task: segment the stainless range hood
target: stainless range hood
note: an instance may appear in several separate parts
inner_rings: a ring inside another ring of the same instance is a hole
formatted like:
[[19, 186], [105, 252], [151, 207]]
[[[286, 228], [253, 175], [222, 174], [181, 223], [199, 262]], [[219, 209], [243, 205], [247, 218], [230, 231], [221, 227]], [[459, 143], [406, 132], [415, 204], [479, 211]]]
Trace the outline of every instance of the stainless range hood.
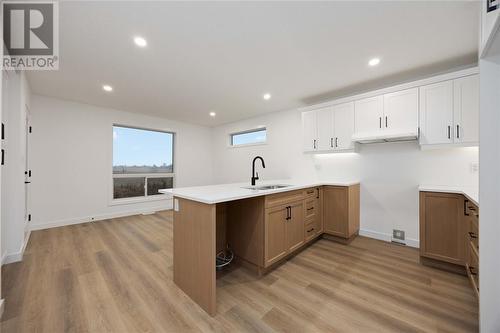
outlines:
[[404, 132], [382, 133], [365, 133], [361, 134], [353, 135], [352, 140], [355, 142], [363, 144], [376, 143], [390, 142], [407, 141], [414, 141], [418, 139], [418, 130], [413, 132]]

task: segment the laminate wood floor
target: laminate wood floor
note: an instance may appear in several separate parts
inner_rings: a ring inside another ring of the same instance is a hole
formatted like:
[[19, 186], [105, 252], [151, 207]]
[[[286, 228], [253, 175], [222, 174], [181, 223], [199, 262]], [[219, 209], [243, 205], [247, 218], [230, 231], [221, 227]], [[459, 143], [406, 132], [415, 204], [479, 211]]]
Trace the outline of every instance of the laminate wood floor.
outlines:
[[478, 304], [467, 278], [420, 265], [417, 250], [361, 237], [357, 238], [348, 246], [321, 239], [261, 279], [243, 268], [236, 268], [224, 274], [217, 282], [217, 316], [211, 318], [172, 283], [172, 212], [167, 210], [153, 215], [128, 217], [32, 232], [23, 262], [4, 265], [2, 291], [7, 303], [1, 325], [2, 332], [234, 332], [478, 332]]

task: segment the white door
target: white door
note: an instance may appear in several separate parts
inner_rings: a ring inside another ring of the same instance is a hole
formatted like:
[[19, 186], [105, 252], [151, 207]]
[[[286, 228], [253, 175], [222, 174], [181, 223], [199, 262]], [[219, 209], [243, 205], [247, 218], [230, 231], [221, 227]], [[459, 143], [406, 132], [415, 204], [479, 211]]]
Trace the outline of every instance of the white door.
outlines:
[[325, 108], [316, 110], [317, 136], [317, 149], [322, 151], [334, 149], [334, 119], [332, 107]]
[[460, 143], [479, 143], [479, 75], [473, 75], [453, 80], [454, 100], [454, 128], [455, 130], [454, 141]]
[[303, 147], [304, 151], [312, 151], [316, 150], [317, 144], [317, 133], [316, 112], [314, 111], [302, 112], [303, 139]]
[[410, 89], [387, 94], [384, 95], [384, 115], [382, 127], [389, 133], [417, 133], [418, 127], [418, 87]]
[[376, 134], [382, 130], [383, 104], [383, 95], [355, 101], [355, 135], [371, 135]]
[[354, 102], [350, 102], [343, 104], [337, 105], [333, 107], [334, 117], [334, 134], [335, 132], [334, 145], [336, 150], [352, 149], [353, 147], [352, 136], [354, 132]]
[[453, 142], [453, 81], [445, 81], [438, 83], [420, 87], [420, 144], [444, 144]]

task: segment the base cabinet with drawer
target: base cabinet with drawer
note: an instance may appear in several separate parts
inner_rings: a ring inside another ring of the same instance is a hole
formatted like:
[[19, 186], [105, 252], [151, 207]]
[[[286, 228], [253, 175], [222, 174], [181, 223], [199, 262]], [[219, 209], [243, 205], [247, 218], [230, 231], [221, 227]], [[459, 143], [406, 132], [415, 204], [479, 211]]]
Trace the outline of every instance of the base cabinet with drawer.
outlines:
[[466, 271], [476, 294], [479, 298], [479, 208], [475, 205], [467, 200], [465, 202], [465, 210], [464, 214], [466, 223], [467, 231], [465, 236], [466, 240], [466, 259], [465, 263]]
[[[359, 229], [359, 184], [350, 186], [321, 186], [300, 190], [269, 195], [265, 197], [264, 226], [264, 269], [279, 261], [325, 233], [343, 238], [350, 238], [358, 233]], [[328, 220], [328, 229], [324, 222]]]
[[479, 236], [478, 232], [479, 218], [479, 208], [461, 194], [421, 191], [420, 196], [420, 255], [422, 259], [422, 263], [463, 274], [465, 270], [478, 297], [479, 295]]

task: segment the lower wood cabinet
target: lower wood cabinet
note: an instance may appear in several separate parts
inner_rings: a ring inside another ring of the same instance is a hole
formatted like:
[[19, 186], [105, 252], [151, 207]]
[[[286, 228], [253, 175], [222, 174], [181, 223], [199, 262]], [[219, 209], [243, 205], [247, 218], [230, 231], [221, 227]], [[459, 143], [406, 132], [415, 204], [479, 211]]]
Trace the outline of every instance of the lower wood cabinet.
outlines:
[[358, 233], [359, 229], [359, 184], [351, 186], [321, 186], [295, 191], [286, 192], [265, 196], [264, 225], [264, 268], [268, 267], [284, 258], [304, 245], [325, 233], [344, 238], [349, 238]]
[[463, 222], [464, 210], [464, 197], [460, 194], [429, 192], [420, 192], [420, 254], [421, 256], [463, 266], [465, 262], [466, 247], [465, 236], [465, 223]]
[[347, 239], [355, 235], [359, 232], [359, 219], [360, 191], [359, 184], [347, 187], [341, 186], [325, 186], [323, 189], [323, 224], [324, 232], [331, 235]]
[[427, 192], [421, 191], [420, 196], [420, 253], [423, 263], [436, 267], [463, 273], [463, 266], [478, 297], [479, 295], [479, 208], [461, 194], [433, 192]]
[[304, 205], [303, 200], [287, 204], [265, 209], [265, 268], [284, 257], [291, 252], [303, 245], [305, 241], [304, 230]]

